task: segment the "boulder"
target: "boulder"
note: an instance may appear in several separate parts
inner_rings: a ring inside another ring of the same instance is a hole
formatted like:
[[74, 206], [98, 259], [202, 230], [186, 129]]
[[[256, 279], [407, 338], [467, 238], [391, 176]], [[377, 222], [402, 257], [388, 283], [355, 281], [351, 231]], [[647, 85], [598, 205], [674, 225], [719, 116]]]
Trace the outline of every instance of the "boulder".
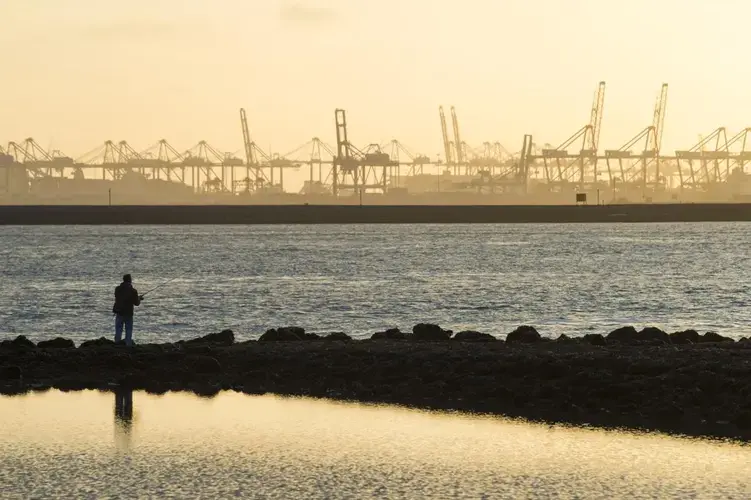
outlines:
[[385, 331], [379, 332], [374, 333], [370, 338], [374, 340], [382, 339], [397, 340], [401, 340], [405, 339], [407, 335], [403, 332], [402, 332], [397, 328], [392, 328]]
[[635, 341], [638, 333], [636, 329], [632, 326], [625, 326], [612, 331], [606, 337], [607, 341], [624, 342], [630, 342]]
[[604, 336], [600, 334], [586, 334], [583, 338], [584, 342], [591, 344], [591, 345], [602, 346], [606, 345], [606, 340]]
[[324, 337], [325, 340], [334, 341], [349, 341], [353, 339], [350, 336], [343, 332], [333, 332], [331, 333], [330, 333]]
[[658, 328], [654, 327], [647, 327], [639, 331], [637, 335], [637, 339], [641, 341], [658, 341], [666, 343], [670, 343], [670, 338], [668, 334], [662, 330]]
[[733, 342], [733, 338], [725, 337], [715, 332], [710, 332], [705, 333], [700, 339], [700, 342], [705, 343], [728, 342]]
[[186, 363], [194, 373], [221, 373], [222, 368], [218, 360], [211, 356], [191, 355], [186, 359]]
[[0, 380], [19, 380], [22, 375], [22, 371], [20, 367], [13, 365], [7, 366], [0, 367]]
[[75, 348], [75, 343], [71, 340], [60, 337], [51, 340], [43, 341], [38, 342], [37, 347], [40, 348], [56, 348], [54, 349], [63, 348]]
[[21, 335], [12, 340], [5, 340], [0, 343], [0, 348], [15, 349], [31, 349], [36, 348], [36, 345], [32, 342], [24, 335]]
[[565, 334], [561, 334], [557, 339], [555, 339], [556, 342], [567, 343], [573, 342], [573, 339]]
[[452, 331], [448, 330], [443, 330], [440, 326], [433, 324], [426, 324], [422, 323], [414, 326], [411, 338], [415, 340], [428, 341], [441, 341], [450, 339]]
[[322, 338], [319, 334], [313, 333], [305, 333], [301, 336], [303, 340], [319, 340]]
[[507, 343], [535, 343], [541, 341], [541, 336], [534, 327], [523, 324], [507, 335], [506, 340]]
[[305, 332], [304, 329], [297, 327], [283, 327], [285, 328], [271, 329], [265, 332], [259, 339], [259, 341], [299, 341], [304, 339]]
[[230, 346], [234, 344], [235, 338], [233, 331], [229, 329], [225, 329], [218, 333], [212, 333], [205, 336], [189, 340], [184, 343], [189, 344], [207, 344], [223, 346]]
[[490, 334], [473, 331], [461, 331], [454, 336], [453, 340], [459, 341], [472, 342], [491, 342], [498, 340], [494, 336]]
[[109, 339], [104, 337], [100, 337], [99, 339], [84, 341], [80, 346], [80, 348], [105, 347], [106, 346], [114, 346], [115, 342]]
[[699, 343], [701, 339], [699, 334], [696, 330], [691, 329], [672, 333], [669, 335], [670, 339], [673, 344], [690, 344]]

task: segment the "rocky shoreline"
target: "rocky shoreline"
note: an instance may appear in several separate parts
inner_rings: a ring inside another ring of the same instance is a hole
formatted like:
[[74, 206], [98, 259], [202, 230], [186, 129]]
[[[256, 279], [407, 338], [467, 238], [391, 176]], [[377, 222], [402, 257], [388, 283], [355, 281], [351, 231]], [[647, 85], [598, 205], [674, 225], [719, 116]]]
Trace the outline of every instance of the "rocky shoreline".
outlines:
[[351, 340], [344, 332], [320, 336], [292, 326], [267, 331], [259, 340], [235, 342], [234, 333], [228, 330], [187, 341], [126, 347], [103, 338], [76, 345], [69, 339], [60, 338], [35, 344], [24, 337], [0, 342], [0, 394], [20, 394], [52, 388], [66, 390], [126, 388], [160, 394], [170, 391], [192, 391], [202, 396], [212, 396], [225, 389], [252, 394], [270, 393], [406, 405], [412, 407], [480, 412], [547, 422], [661, 431], [688, 435], [751, 440], [751, 340], [736, 341], [711, 332], [703, 334], [690, 330], [669, 334], [656, 328], [621, 328], [606, 335], [592, 334], [577, 338], [544, 339], [532, 326], [518, 327], [503, 340], [478, 332], [452, 333], [435, 325], [419, 324], [407, 333], [394, 329], [376, 333], [368, 340]]

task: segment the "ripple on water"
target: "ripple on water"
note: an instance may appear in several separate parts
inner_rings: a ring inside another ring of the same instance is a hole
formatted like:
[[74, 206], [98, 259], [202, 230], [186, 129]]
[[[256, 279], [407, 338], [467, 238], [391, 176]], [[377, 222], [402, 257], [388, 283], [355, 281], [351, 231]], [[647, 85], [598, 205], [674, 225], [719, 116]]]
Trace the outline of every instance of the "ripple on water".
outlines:
[[[227, 226], [7, 227], [0, 234], [0, 248], [6, 249], [0, 269], [0, 337], [23, 334], [37, 340], [66, 334], [78, 342], [110, 333], [112, 291], [123, 271], [132, 272], [141, 291], [174, 277], [179, 279], [148, 296], [136, 319], [136, 335], [142, 342], [167, 341], [232, 327], [241, 339], [256, 337], [266, 329], [296, 322], [312, 331], [345, 331], [358, 338], [394, 325], [405, 329], [420, 321], [433, 321], [456, 331], [460, 326], [501, 335], [523, 323], [537, 325], [544, 335], [578, 335], [585, 331], [602, 331], [626, 324], [658, 326], [667, 330], [714, 329], [727, 336], [751, 336], [750, 298], [751, 261], [744, 253], [751, 239], [748, 223], [676, 224], [402, 225], [308, 226]], [[173, 322], [188, 326], [174, 329]]]
[[347, 498], [365, 496], [392, 498], [531, 498], [570, 497], [603, 498], [749, 498], [751, 487], [747, 469], [751, 456], [748, 446], [654, 435], [542, 426], [493, 418], [311, 400], [223, 393], [211, 400], [184, 394], [153, 396], [141, 393], [49, 392], [19, 397], [0, 397], [0, 427], [15, 431], [0, 434], [0, 487], [5, 498], [161, 496], [179, 498], [246, 496], [258, 498]]

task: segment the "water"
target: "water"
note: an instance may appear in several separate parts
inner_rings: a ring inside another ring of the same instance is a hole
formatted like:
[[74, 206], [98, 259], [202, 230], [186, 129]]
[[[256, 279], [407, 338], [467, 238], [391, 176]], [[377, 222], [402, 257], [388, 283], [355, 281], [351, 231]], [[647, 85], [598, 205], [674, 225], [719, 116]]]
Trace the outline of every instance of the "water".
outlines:
[[225, 392], [210, 400], [184, 394], [153, 396], [142, 393], [130, 394], [132, 411], [118, 411], [113, 394], [96, 392], [62, 393], [55, 391], [18, 397], [0, 397], [0, 428], [13, 431], [0, 433], [0, 490], [3, 498], [143, 498], [148, 496], [172, 498], [594, 498], [747, 498], [751, 497], [750, 449], [742, 445], [663, 436], [545, 426], [492, 418], [268, 396], [254, 397]]
[[663, 224], [232, 226], [3, 227], [0, 232], [0, 338], [24, 334], [35, 340], [62, 335], [79, 341], [111, 334], [113, 322], [111, 312], [113, 290], [124, 272], [133, 272], [135, 285], [142, 291], [174, 277], [176, 281], [147, 297], [136, 317], [136, 339], [143, 342], [176, 340], [230, 328], [242, 339], [255, 337], [273, 326], [298, 325], [317, 332], [343, 331], [359, 337], [390, 327], [408, 329], [417, 322], [436, 322], [452, 330], [473, 329], [501, 335], [521, 324], [534, 324], [544, 335], [605, 333], [620, 325], [658, 326], [669, 331], [688, 328], [716, 331], [734, 337], [751, 335], [751, 312], [749, 296], [751, 226], [746, 223]]

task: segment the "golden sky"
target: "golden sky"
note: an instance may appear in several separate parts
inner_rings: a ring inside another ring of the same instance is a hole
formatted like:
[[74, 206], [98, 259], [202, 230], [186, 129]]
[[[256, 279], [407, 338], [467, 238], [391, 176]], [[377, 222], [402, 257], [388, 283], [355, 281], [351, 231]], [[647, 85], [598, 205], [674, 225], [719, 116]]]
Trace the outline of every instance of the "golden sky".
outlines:
[[730, 134], [751, 124], [751, 95], [747, 90], [746, 34], [751, 5], [747, 0], [320, 0], [0, 0], [2, 68], [0, 75], [0, 144], [33, 136], [44, 146], [77, 157], [107, 140], [127, 140], [139, 151], [164, 137], [182, 151], [204, 139], [221, 151], [235, 151], [243, 147], [237, 109], [247, 108], [253, 137], [263, 148], [284, 154], [315, 136], [334, 143], [333, 109], [347, 108], [352, 142], [361, 146], [397, 138], [415, 151], [435, 157], [441, 150], [437, 105], [456, 106], [465, 142], [478, 147], [485, 141], [500, 141], [510, 150], [519, 150], [523, 133], [533, 133], [537, 142], [559, 144], [588, 120], [593, 93], [599, 80], [608, 82], [601, 148], [616, 149], [650, 122], [654, 100], [662, 82], [671, 84], [664, 147], [686, 149], [717, 126], [728, 126]]

